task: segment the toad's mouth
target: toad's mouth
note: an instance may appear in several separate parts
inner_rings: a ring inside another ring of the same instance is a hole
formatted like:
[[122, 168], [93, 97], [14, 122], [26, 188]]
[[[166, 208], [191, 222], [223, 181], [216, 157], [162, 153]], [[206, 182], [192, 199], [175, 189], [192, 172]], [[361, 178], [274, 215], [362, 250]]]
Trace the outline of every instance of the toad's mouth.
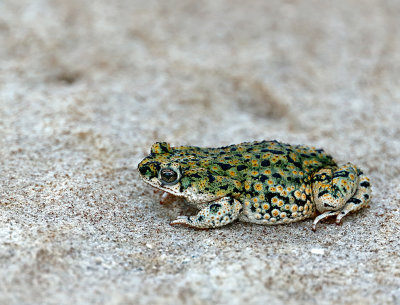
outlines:
[[145, 179], [143, 179], [146, 183], [157, 189], [161, 190], [172, 195], [179, 197], [184, 197], [184, 195], [181, 189], [180, 183], [178, 182], [177, 184], [173, 185], [165, 185], [160, 182], [157, 178], [152, 178], [151, 180]]
[[[184, 198], [188, 203], [195, 204], [205, 204], [219, 199], [223, 197], [210, 193], [202, 193], [195, 187], [189, 187], [183, 190], [179, 182], [174, 185], [163, 185], [156, 177], [150, 180], [144, 179], [145, 182], [155, 188], [163, 191], [171, 195]], [[169, 195], [164, 195], [167, 196]]]

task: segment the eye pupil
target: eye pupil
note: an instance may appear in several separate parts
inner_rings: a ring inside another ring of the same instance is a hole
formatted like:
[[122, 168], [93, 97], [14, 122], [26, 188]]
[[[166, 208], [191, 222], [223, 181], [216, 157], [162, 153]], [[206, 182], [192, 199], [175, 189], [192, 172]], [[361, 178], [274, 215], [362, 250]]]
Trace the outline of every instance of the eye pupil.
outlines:
[[178, 175], [174, 170], [170, 169], [162, 169], [160, 175], [162, 180], [167, 183], [172, 183], [176, 181], [178, 177]]

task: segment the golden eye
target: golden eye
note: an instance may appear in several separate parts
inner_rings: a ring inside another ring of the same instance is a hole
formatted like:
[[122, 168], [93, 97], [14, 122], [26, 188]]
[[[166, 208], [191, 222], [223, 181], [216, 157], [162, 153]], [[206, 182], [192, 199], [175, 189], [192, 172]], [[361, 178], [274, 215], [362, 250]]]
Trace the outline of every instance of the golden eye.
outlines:
[[180, 177], [180, 173], [176, 170], [171, 168], [164, 168], [160, 170], [159, 173], [158, 177], [162, 184], [167, 185], [171, 185], [175, 184], [179, 181]]

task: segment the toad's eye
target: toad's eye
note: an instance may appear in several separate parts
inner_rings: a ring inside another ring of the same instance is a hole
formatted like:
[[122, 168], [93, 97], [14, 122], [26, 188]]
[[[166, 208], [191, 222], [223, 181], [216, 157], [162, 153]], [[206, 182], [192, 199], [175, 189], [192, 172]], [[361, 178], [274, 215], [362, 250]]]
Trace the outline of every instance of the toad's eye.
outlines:
[[176, 170], [171, 168], [164, 168], [159, 171], [159, 177], [158, 177], [161, 182], [166, 185], [171, 185], [175, 184], [179, 181], [180, 177], [180, 175], [179, 171]]

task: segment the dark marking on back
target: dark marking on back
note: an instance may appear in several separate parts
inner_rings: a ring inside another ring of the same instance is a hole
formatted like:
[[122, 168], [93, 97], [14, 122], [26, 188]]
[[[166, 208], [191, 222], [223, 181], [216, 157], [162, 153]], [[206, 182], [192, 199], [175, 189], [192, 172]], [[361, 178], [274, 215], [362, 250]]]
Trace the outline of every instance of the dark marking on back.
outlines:
[[241, 171], [246, 169], [246, 166], [244, 165], [239, 165], [236, 167], [238, 171]]
[[217, 163], [219, 167], [220, 165], [221, 169], [225, 171], [231, 168], [232, 168], [232, 166], [228, 164], [222, 163]]
[[271, 163], [270, 162], [269, 160], [264, 160], [261, 162], [261, 166], [265, 167], [269, 167]]
[[284, 154], [284, 153], [283, 151], [268, 149], [262, 149], [261, 152], [269, 152], [275, 154]]

